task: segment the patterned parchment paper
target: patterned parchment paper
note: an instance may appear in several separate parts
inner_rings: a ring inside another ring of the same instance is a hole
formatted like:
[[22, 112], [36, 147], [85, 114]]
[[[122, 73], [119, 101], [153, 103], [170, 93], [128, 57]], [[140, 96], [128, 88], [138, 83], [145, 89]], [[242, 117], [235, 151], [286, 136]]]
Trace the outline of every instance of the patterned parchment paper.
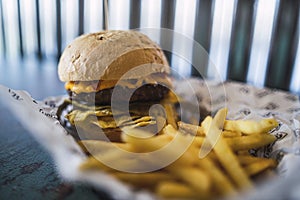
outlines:
[[[269, 182], [260, 185], [256, 191], [249, 194], [243, 194], [242, 199], [300, 199], [300, 128], [300, 106], [299, 97], [286, 92], [264, 88], [258, 88], [245, 84], [233, 82], [218, 83], [196, 79], [175, 80], [175, 92], [182, 97], [187, 103], [193, 93], [195, 93], [205, 114], [212, 114], [217, 110], [225, 105], [229, 109], [228, 118], [233, 119], [261, 119], [267, 117], [274, 117], [280, 122], [280, 126], [271, 132], [278, 138], [276, 142], [264, 148], [253, 152], [253, 154], [276, 158], [280, 163], [277, 169], [278, 177]], [[61, 104], [66, 96], [50, 97], [42, 101], [35, 101], [27, 92], [14, 90], [0, 85], [0, 100], [11, 110], [24, 126], [40, 143], [51, 155], [57, 167], [58, 171], [66, 181], [79, 182], [85, 182], [101, 190], [106, 190], [114, 199], [155, 199], [155, 197], [145, 191], [133, 191], [127, 186], [110, 176], [101, 172], [83, 172], [78, 169], [79, 165], [83, 162], [86, 157], [75, 141], [58, 122], [56, 114], [57, 107]], [[194, 88], [194, 92], [189, 90], [190, 86]], [[196, 102], [189, 102], [193, 104]]]

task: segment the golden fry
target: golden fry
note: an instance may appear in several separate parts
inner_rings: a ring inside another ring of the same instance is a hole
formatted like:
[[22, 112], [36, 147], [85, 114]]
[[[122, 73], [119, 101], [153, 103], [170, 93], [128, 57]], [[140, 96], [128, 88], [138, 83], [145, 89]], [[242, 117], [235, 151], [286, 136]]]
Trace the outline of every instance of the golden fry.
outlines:
[[210, 136], [222, 128], [222, 120], [224, 120], [224, 115], [226, 115], [226, 111], [227, 110], [223, 109], [219, 111], [218, 112], [213, 120], [211, 117], [207, 117], [202, 123], [206, 134], [206, 138], [208, 139], [211, 144], [215, 143], [215, 145], [213, 149], [220, 162], [224, 168], [233, 180], [238, 187], [243, 188], [252, 188], [252, 184], [247, 175], [240, 165], [237, 158], [232, 151], [222, 136], [216, 141], [213, 140], [216, 139]]
[[123, 143], [109, 142], [98, 140], [82, 140], [78, 142], [78, 143], [87, 154], [89, 152], [95, 154], [105, 151], [107, 151], [114, 148], [119, 148], [127, 151], [131, 151], [131, 148], [129, 144], [127, 143]]
[[162, 148], [166, 145], [171, 141], [172, 141], [173, 137], [172, 135], [164, 134], [159, 135], [157, 136], [153, 136], [150, 134], [135, 129], [131, 129], [129, 134], [129, 130], [128, 133], [122, 135], [122, 138], [124, 142], [131, 144], [134, 148], [136, 152], [151, 152]]
[[[233, 151], [237, 151], [253, 149], [262, 147], [272, 143], [276, 141], [276, 137], [272, 135], [268, 134], [256, 134], [254, 135], [250, 135], [238, 137], [226, 138], [225, 137], [223, 138]], [[193, 144], [200, 148], [203, 144], [205, 139], [204, 137], [195, 137], [193, 141]]]
[[159, 196], [166, 198], [186, 199], [203, 199], [203, 198], [189, 187], [182, 183], [180, 183], [174, 182], [167, 181], [159, 183], [156, 189], [156, 194]]
[[[203, 136], [204, 137], [205, 135], [203, 127], [191, 124], [185, 123], [181, 121], [179, 121], [178, 124], [179, 128], [180, 128], [184, 131], [192, 135], [201, 136]], [[224, 137], [237, 137], [242, 135], [241, 132], [237, 131], [232, 131], [226, 130], [222, 132], [222, 133]]]
[[260, 160], [262, 161], [255, 162], [249, 165], [244, 168], [246, 172], [249, 176], [252, 176], [258, 174], [267, 169], [274, 168], [277, 166], [277, 162], [275, 160], [271, 159], [263, 159], [265, 160]]
[[179, 128], [180, 128], [185, 131], [192, 135], [202, 136], [206, 136], [205, 135], [203, 128], [203, 127], [191, 124], [185, 123], [181, 121], [179, 121], [178, 124]]
[[115, 172], [111, 174], [115, 176], [119, 179], [123, 181], [131, 184], [138, 187], [148, 187], [152, 189], [153, 188], [158, 184], [161, 182], [166, 181], [176, 181], [172, 175], [168, 173], [161, 171], [157, 172], [141, 173], [133, 173]]
[[241, 132], [245, 134], [264, 133], [265, 133], [278, 126], [278, 122], [274, 119], [263, 119], [259, 121], [247, 120], [226, 120], [224, 125], [224, 129], [226, 130], [233, 131], [237, 131]]
[[209, 189], [210, 189], [211, 183], [210, 177], [201, 169], [198, 166], [198, 168], [186, 166], [187, 167], [183, 168], [176, 166], [172, 165], [172, 166], [166, 168], [166, 170], [170, 171], [175, 176], [180, 180], [181, 180], [191, 187], [196, 191], [200, 192], [201, 193], [208, 193]]
[[177, 133], [179, 133], [179, 131], [175, 129], [172, 125], [168, 124], [170, 125], [165, 126], [163, 130], [162, 131], [163, 134], [172, 136], [172, 137], [176, 136]]
[[176, 124], [177, 114], [173, 112], [175, 111], [173, 104], [167, 103], [163, 104], [163, 105], [166, 111], [167, 119], [167, 124], [169, 124], [173, 126], [175, 128], [177, 128], [177, 122]]
[[242, 150], [236, 151], [236, 153], [238, 156], [242, 156], [246, 155], [249, 156], [250, 154], [248, 149], [246, 150]]
[[[214, 117], [207, 117], [199, 126], [186, 123], [180, 121], [176, 123], [176, 117], [171, 104], [163, 103], [166, 110], [167, 118], [167, 125], [163, 118], [158, 126], [162, 128], [157, 136], [139, 129], [129, 128], [124, 130], [124, 132], [121, 136], [124, 143], [113, 143], [95, 140], [83, 140], [78, 143], [86, 153], [93, 154], [80, 167], [81, 170], [102, 170], [131, 185], [137, 188], [147, 188], [154, 192], [159, 196], [164, 198], [189, 199], [212, 199], [225, 196], [236, 195], [238, 189], [253, 188], [250, 177], [256, 175], [276, 166], [276, 161], [271, 159], [255, 157], [249, 154], [249, 149], [256, 149], [272, 143], [276, 141], [276, 137], [266, 133], [270, 130], [278, 125], [277, 121], [273, 119], [265, 119], [260, 121], [240, 120], [235, 121], [231, 120], [226, 120], [227, 110], [222, 108]], [[133, 172], [138, 172], [146, 166], [152, 168], [171, 158], [175, 158], [168, 166], [164, 167], [158, 171], [146, 173], [129, 173], [118, 171], [118, 166], [121, 166], [122, 171]], [[133, 153], [143, 153], [141, 157]]]
[[102, 154], [98, 155], [94, 155], [94, 157], [98, 159], [100, 163], [101, 162], [117, 170], [132, 173], [141, 172], [145, 171], [146, 167], [148, 169], [155, 169], [157, 165], [157, 163], [161, 163], [160, 162], [159, 158], [157, 159], [149, 154], [146, 154], [142, 156], [137, 157], [135, 154], [128, 154], [118, 151], [114, 151], [112, 152], [108, 152], [103, 155]]
[[265, 158], [252, 156], [248, 154], [249, 155], [238, 155], [238, 159], [241, 165], [248, 165], [258, 162], [262, 162], [266, 160], [270, 160], [267, 158]]
[[249, 155], [239, 155], [237, 156], [239, 161], [242, 166], [243, 164], [243, 166], [252, 164], [256, 162], [262, 161], [266, 158], [255, 157], [248, 154]]
[[236, 194], [236, 190], [235, 190], [233, 185], [231, 182], [216, 164], [212, 162], [212, 160], [208, 157], [203, 158], [205, 159], [199, 159], [197, 164], [203, 168], [212, 178], [212, 182], [214, 186], [215, 186], [218, 193], [222, 195], [232, 195]]
[[224, 130], [222, 133], [223, 137], [237, 137], [242, 136], [242, 133], [238, 131], [232, 131]]
[[[175, 129], [171, 126], [168, 126], [169, 130], [175, 133], [167, 134], [163, 134], [153, 137], [147, 138], [148, 134], [139, 130], [133, 129], [129, 130], [130, 134], [123, 134], [122, 137], [124, 141], [131, 144], [133, 148], [140, 152], [147, 152], [160, 151], [156, 152], [156, 156], [155, 160], [160, 161], [158, 160], [163, 160], [177, 158], [172, 164], [188, 165], [192, 165], [195, 161], [194, 157], [192, 155], [185, 153], [188, 147], [192, 142], [193, 138], [185, 136], [181, 134], [177, 134]], [[146, 138], [140, 138], [143, 134]]]
[[113, 169], [107, 166], [92, 156], [91, 156], [87, 158], [88, 159], [84, 161], [80, 166], [80, 170], [84, 170], [82, 171], [89, 170], [99, 170], [99, 169], [107, 172], [112, 171], [113, 171]]
[[246, 150], [258, 148], [265, 146], [274, 142], [275, 140], [276, 142], [276, 137], [272, 135], [268, 134], [253, 134], [249, 135], [240, 137], [227, 138], [225, 139], [228, 144], [232, 149], [233, 151]]

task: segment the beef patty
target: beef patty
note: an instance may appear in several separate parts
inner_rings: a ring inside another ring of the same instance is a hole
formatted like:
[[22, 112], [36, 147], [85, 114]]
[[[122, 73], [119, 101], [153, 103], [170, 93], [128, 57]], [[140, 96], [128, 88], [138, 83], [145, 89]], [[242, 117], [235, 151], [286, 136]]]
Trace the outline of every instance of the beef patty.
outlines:
[[[120, 92], [117, 97], [117, 101], [127, 101], [127, 98], [126, 100], [128, 94], [134, 92], [130, 98], [130, 103], [135, 102], [141, 102], [158, 101], [164, 98], [165, 96], [169, 91], [169, 89], [161, 85], [157, 84], [145, 84], [133, 92], [131, 88], [121, 88]], [[79, 102], [83, 104], [88, 104], [88, 105], [92, 104], [99, 105], [110, 105], [111, 103], [111, 99], [113, 92], [114, 88], [111, 88], [107, 89], [101, 90], [95, 93], [80, 93], [78, 94], [69, 90], [68, 91], [71, 100], [74, 100]], [[121, 86], [117, 86], [115, 87], [119, 87]]]

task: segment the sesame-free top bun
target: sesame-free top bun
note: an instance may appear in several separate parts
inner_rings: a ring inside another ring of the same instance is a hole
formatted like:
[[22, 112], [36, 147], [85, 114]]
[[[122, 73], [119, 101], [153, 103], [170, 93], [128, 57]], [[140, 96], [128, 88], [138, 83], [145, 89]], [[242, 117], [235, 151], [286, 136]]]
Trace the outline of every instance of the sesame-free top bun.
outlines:
[[143, 68], [143, 74], [138, 71], [132, 73], [126, 74], [126, 78], [131, 79], [137, 79], [153, 73], [170, 73], [170, 69], [167, 61], [160, 47], [143, 34], [136, 31], [126, 31], [108, 30], [110, 31], [105, 31], [83, 35], [77, 38], [70, 44], [66, 48], [62, 54], [58, 66], [58, 73], [60, 80], [65, 82], [70, 81], [81, 81], [104, 80], [118, 80], [120, 77], [131, 69], [144, 64], [151, 64], [151, 66]]

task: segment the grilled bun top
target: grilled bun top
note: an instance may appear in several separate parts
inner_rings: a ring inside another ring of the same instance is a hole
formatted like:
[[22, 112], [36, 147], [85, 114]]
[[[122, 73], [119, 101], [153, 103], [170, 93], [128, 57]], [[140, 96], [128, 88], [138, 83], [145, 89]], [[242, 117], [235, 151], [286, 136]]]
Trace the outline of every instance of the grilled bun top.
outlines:
[[[170, 68], [162, 50], [159, 46], [142, 33], [134, 31], [130, 31], [108, 30], [110, 31], [105, 31], [83, 35], [77, 38], [70, 44], [66, 48], [62, 54], [58, 66], [58, 73], [60, 80], [64, 82], [73, 81], [113, 80], [119, 80], [126, 72], [126, 79], [136, 79], [155, 73], [170, 73]], [[145, 66], [140, 70], [131, 70], [138, 66]]]

